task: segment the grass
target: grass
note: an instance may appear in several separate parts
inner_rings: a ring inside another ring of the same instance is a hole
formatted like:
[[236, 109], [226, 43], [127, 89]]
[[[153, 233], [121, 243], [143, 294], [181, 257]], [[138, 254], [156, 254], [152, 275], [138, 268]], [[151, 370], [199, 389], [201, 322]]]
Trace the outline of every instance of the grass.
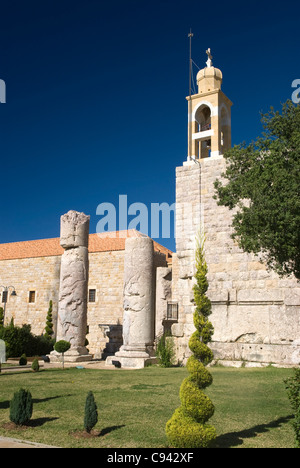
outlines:
[[[182, 381], [187, 375], [186, 368], [174, 368], [166, 369], [155, 367], [139, 370], [120, 370], [60, 369], [44, 370], [38, 373], [24, 371], [0, 374], [0, 435], [63, 447], [141, 448], [146, 447], [161, 448], [169, 446], [165, 434], [165, 424], [179, 405], [179, 388]], [[216, 427], [218, 435], [216, 446], [220, 448], [230, 447], [253, 448], [294, 448], [294, 433], [291, 425], [292, 413], [283, 380], [293, 374], [292, 369], [237, 369], [216, 367], [211, 369], [215, 382], [206, 391], [212, 400], [216, 408], [215, 416], [209, 421]], [[33, 417], [30, 426], [24, 429], [6, 429], [9, 418], [9, 403], [14, 393], [22, 387], [31, 390], [34, 403]], [[83, 423], [85, 399], [89, 390], [93, 391], [98, 407], [99, 421], [95, 429], [100, 433], [97, 437], [87, 438], [75, 438], [73, 432], [83, 431]]]

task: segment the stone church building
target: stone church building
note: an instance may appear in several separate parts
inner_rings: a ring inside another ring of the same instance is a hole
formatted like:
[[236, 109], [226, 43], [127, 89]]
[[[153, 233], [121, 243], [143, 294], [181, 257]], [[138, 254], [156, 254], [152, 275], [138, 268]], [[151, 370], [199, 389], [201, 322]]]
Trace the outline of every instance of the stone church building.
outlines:
[[[147, 314], [153, 315], [150, 336], [148, 332], [146, 347], [166, 330], [170, 331], [174, 340], [178, 359], [184, 363], [189, 354], [188, 341], [194, 330], [193, 321], [194, 302], [193, 295], [196, 238], [199, 232], [204, 232], [206, 237], [205, 250], [208, 267], [209, 292], [213, 312], [211, 318], [215, 331], [211, 345], [216, 360], [235, 365], [266, 365], [272, 363], [279, 365], [292, 366], [300, 364], [300, 285], [294, 277], [280, 279], [253, 255], [244, 253], [231, 238], [231, 226], [232, 214], [226, 207], [218, 206], [214, 196], [214, 182], [225, 170], [224, 151], [231, 147], [231, 102], [222, 91], [222, 72], [213, 66], [209, 57], [207, 66], [197, 74], [198, 93], [188, 97], [188, 157], [181, 167], [176, 168], [176, 254], [155, 242], [150, 269], [147, 255], [143, 257], [145, 271], [151, 270], [148, 282], [152, 285], [151, 300], [147, 307]], [[131, 346], [130, 333], [135, 325], [135, 333], [139, 335], [139, 330], [128, 313], [129, 303], [133, 296], [142, 296], [137, 289], [128, 300], [128, 288], [124, 279], [124, 269], [134, 273], [135, 265], [132, 254], [126, 265], [126, 237], [139, 239], [145, 237], [135, 230], [110, 236], [90, 234], [88, 246], [89, 275], [87, 293], [87, 334], [89, 353], [99, 359], [113, 354], [125, 363], [125, 353], [138, 351]], [[0, 282], [6, 323], [13, 317], [16, 325], [30, 324], [34, 334], [43, 334], [49, 302], [53, 300], [53, 313], [56, 324], [58, 315], [61, 263], [63, 251], [58, 238], [0, 245]], [[120, 349], [124, 338], [130, 341], [124, 346]], [[146, 326], [147, 316], [143, 316], [144, 323], [140, 327]]]
[[[15, 325], [30, 324], [33, 334], [40, 335], [44, 332], [50, 299], [53, 303], [53, 313], [54, 329], [57, 329], [61, 260], [64, 250], [61, 246], [59, 238], [46, 239], [4, 244], [0, 244], [0, 285], [13, 286], [8, 292], [2, 288], [0, 306], [5, 307], [5, 323], [9, 323], [13, 317]], [[122, 344], [124, 268], [125, 241], [127, 237], [141, 237], [139, 231], [131, 230], [126, 232], [111, 233], [109, 237], [93, 234], [89, 234], [89, 276], [87, 296], [88, 319], [87, 324], [87, 338], [89, 342], [88, 349], [96, 358], [102, 358], [117, 351]], [[154, 241], [154, 251], [155, 267], [167, 267], [172, 261], [172, 252]], [[10, 293], [16, 290], [16, 295]]]

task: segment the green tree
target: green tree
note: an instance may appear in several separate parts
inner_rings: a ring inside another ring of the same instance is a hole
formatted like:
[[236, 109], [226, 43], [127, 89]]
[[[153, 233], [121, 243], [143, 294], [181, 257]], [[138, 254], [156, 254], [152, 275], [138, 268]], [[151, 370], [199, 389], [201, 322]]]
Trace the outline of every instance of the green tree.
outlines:
[[283, 382], [285, 382], [289, 400], [294, 411], [294, 418], [293, 425], [295, 436], [295, 447], [300, 449], [300, 369], [295, 367], [294, 371], [294, 375]]
[[23, 353], [20, 358], [19, 361], [19, 365], [22, 366], [26, 366], [27, 364], [27, 357], [25, 353]]
[[0, 327], [3, 327], [4, 325], [4, 311], [2, 307], [0, 307]]
[[93, 428], [97, 423], [98, 421], [98, 417], [97, 406], [94, 397], [93, 393], [90, 391], [87, 396], [86, 401], [85, 407], [84, 426], [86, 432], [90, 433]]
[[0, 337], [6, 344], [6, 354], [7, 358], [12, 357], [16, 357], [20, 356], [24, 353], [28, 356], [36, 356], [48, 354], [53, 349], [52, 342], [48, 340], [43, 336], [36, 336], [31, 333], [31, 329], [30, 325], [26, 324], [21, 327], [14, 326], [13, 319], [9, 325], [4, 327], [0, 327]]
[[46, 339], [51, 340], [53, 336], [54, 333], [53, 328], [53, 319], [52, 314], [53, 308], [53, 304], [52, 300], [50, 300], [49, 305], [48, 313], [46, 318], [46, 322], [45, 333], [44, 335]]
[[207, 448], [211, 446], [216, 437], [216, 433], [215, 428], [206, 422], [214, 415], [214, 406], [210, 399], [206, 396], [203, 390], [207, 387], [212, 384], [212, 376], [206, 366], [213, 360], [213, 353], [207, 345], [211, 340], [214, 331], [213, 327], [208, 318], [211, 313], [211, 303], [206, 294], [208, 288], [207, 273], [207, 266], [204, 255], [204, 242], [199, 238], [196, 253], [196, 283], [194, 287], [194, 295], [196, 307], [194, 314], [194, 323], [196, 330], [191, 337], [189, 341], [189, 347], [193, 354], [187, 361], [187, 368], [190, 374], [183, 382], [180, 389], [181, 406], [176, 409], [172, 417], [168, 422], [166, 426], [166, 433], [169, 441], [172, 446], [178, 448]]
[[170, 333], [166, 332], [160, 337], [160, 338], [157, 344], [156, 352], [156, 356], [158, 360], [159, 365], [162, 367], [172, 367], [174, 364], [175, 352], [174, 347], [174, 343], [173, 338], [172, 338]]
[[13, 398], [10, 403], [10, 420], [17, 425], [22, 426], [28, 424], [29, 421], [32, 415], [33, 410], [33, 406], [32, 397], [30, 392], [23, 389], [21, 389], [14, 394]]
[[35, 358], [32, 363], [32, 366], [31, 367], [34, 372], [39, 372], [40, 367], [39, 364], [38, 358]]
[[233, 217], [233, 237], [244, 251], [249, 253], [260, 254], [263, 261], [281, 276], [293, 274], [300, 280], [300, 105], [294, 105], [291, 101], [287, 101], [282, 107], [281, 113], [272, 109], [262, 116], [263, 133], [256, 141], [247, 146], [243, 144], [237, 145], [224, 154], [227, 164], [226, 171], [223, 175], [224, 181], [216, 180], [215, 185], [218, 203], [236, 211]]
[[61, 354], [62, 354], [62, 359], [63, 369], [64, 367], [64, 353], [68, 351], [70, 349], [71, 345], [70, 343], [64, 340], [59, 340], [61, 341], [56, 342], [54, 346], [55, 351]]

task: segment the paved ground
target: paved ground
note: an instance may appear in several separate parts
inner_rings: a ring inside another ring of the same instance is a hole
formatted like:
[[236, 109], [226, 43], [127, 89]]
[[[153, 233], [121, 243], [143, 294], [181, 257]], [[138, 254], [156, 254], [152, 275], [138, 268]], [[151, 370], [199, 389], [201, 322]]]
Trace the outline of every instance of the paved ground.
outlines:
[[54, 447], [27, 441], [17, 440], [18, 439], [0, 437], [0, 448], [15, 448], [19, 449], [28, 448], [56, 448], [58, 447]]
[[[114, 366], [106, 365], [105, 361], [98, 360], [100, 361], [94, 360], [96, 361], [91, 361], [79, 363], [71, 363], [65, 362], [64, 366], [65, 368], [74, 367], [83, 367], [89, 369], [102, 369], [111, 370], [117, 368]], [[2, 373], [16, 371], [27, 371], [31, 369], [31, 363], [25, 366], [19, 366], [17, 362], [11, 359], [8, 359], [7, 362], [11, 367], [6, 367], [2, 366]], [[39, 361], [40, 369], [62, 368], [62, 363], [46, 363], [42, 361]]]

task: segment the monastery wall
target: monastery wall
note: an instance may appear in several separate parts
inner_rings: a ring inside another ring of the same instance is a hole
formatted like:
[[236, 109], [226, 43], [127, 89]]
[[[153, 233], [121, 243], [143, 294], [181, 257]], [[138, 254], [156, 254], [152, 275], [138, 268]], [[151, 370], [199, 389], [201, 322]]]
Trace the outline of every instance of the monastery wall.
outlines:
[[[9, 296], [6, 306], [5, 323], [9, 323], [12, 317], [16, 326], [30, 323], [33, 334], [39, 335], [44, 332], [49, 305], [49, 301], [53, 300], [53, 320], [55, 332], [57, 327], [58, 302], [60, 279], [61, 255], [43, 257], [0, 260], [0, 284], [7, 286], [11, 285], [15, 287], [17, 296]], [[123, 306], [124, 278], [124, 266], [125, 250], [114, 250], [116, 251], [89, 252], [89, 274], [88, 291], [95, 290], [94, 302], [89, 301], [87, 318], [88, 330], [87, 339], [89, 343], [87, 347], [89, 351], [96, 358], [101, 358], [116, 352], [122, 344]], [[166, 255], [155, 250], [153, 262], [155, 271], [153, 276], [154, 280], [153, 287], [154, 297], [156, 293], [156, 278], [157, 268], [167, 269]], [[161, 322], [166, 315], [167, 299], [165, 291], [160, 293], [160, 301], [157, 301], [157, 313]], [[29, 302], [30, 292], [34, 292], [34, 302]], [[160, 278], [158, 286], [161, 290], [160, 283], [165, 284], [164, 278]], [[162, 324], [157, 323], [159, 330]], [[5, 306], [0, 301], [0, 306]]]
[[[0, 260], [0, 284], [6, 286], [14, 286], [16, 290], [17, 296], [12, 296], [8, 295], [8, 301], [6, 305], [5, 323], [9, 323], [12, 317], [16, 326], [21, 326], [25, 324], [31, 325], [32, 332], [37, 335], [42, 333], [46, 325], [46, 318], [49, 306], [49, 301], [53, 300], [53, 316], [56, 320], [57, 313], [59, 282], [61, 256], [48, 257]], [[34, 302], [30, 303], [29, 298], [30, 291], [35, 291], [35, 297]], [[0, 306], [5, 307], [1, 299]]]
[[171, 327], [176, 340], [179, 358], [184, 361], [189, 354], [188, 339], [194, 330], [192, 318], [194, 308], [192, 287], [194, 283], [195, 263], [195, 238], [201, 226], [206, 236], [205, 250], [208, 267], [209, 295], [212, 302], [212, 312], [211, 320], [215, 328], [212, 346], [216, 360], [257, 363], [274, 363], [286, 365], [300, 364], [300, 285], [295, 278], [280, 279], [276, 273], [267, 271], [266, 266], [258, 261], [256, 256], [244, 253], [230, 237], [232, 230], [231, 226], [232, 214], [226, 207], [218, 206], [213, 197], [215, 193], [214, 182], [225, 169], [225, 160], [221, 158], [207, 158], [197, 162], [192, 162], [176, 169], [177, 221], [176, 219], [177, 255], [173, 257], [173, 300], [179, 301], [179, 322]]
[[[56, 331], [61, 256], [44, 257], [6, 260], [0, 261], [0, 284], [14, 286], [18, 296], [9, 296], [6, 306], [5, 322], [9, 323], [13, 316], [15, 325], [20, 326], [24, 324], [30, 324], [33, 333], [37, 335], [42, 334], [44, 330], [49, 306], [49, 300], [53, 300], [53, 323]], [[124, 251], [109, 251], [106, 252], [89, 253], [89, 284], [88, 288], [96, 290], [95, 302], [88, 302], [88, 327], [89, 333], [87, 337], [89, 343], [88, 347], [91, 353], [100, 358], [108, 343], [112, 351], [115, 352], [115, 346], [120, 346], [120, 341], [122, 337], [123, 299]], [[30, 290], [35, 292], [35, 301], [30, 304], [29, 299]], [[4, 304], [0, 303], [3, 308]]]

